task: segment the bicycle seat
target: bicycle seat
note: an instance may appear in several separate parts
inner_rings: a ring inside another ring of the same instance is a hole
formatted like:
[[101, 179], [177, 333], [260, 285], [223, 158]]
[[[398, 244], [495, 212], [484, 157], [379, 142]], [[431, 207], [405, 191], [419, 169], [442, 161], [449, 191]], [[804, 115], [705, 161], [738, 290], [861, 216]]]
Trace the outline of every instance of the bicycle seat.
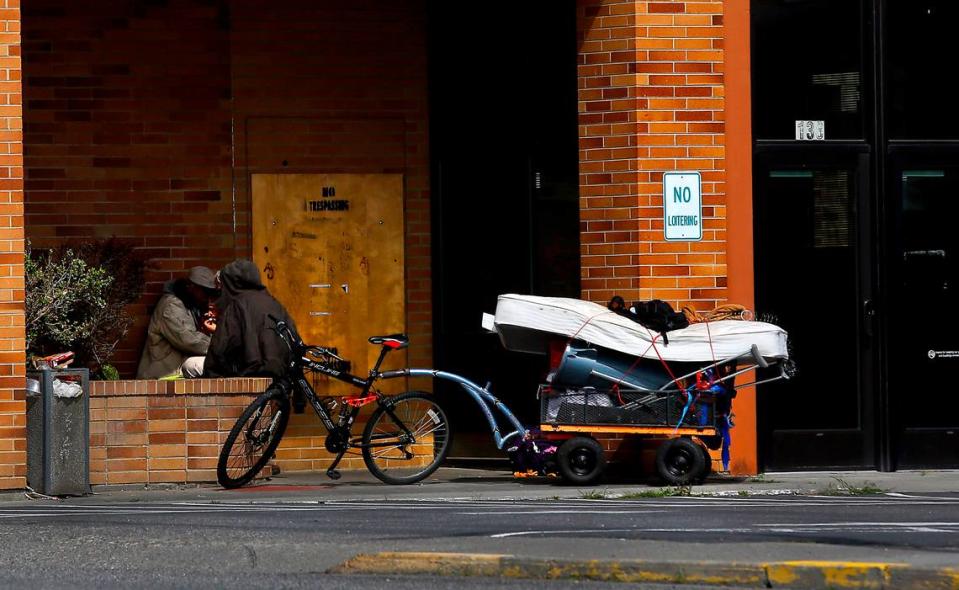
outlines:
[[369, 342], [372, 344], [377, 344], [385, 346], [392, 349], [401, 349], [406, 348], [409, 344], [409, 340], [407, 336], [403, 334], [391, 334], [393, 335], [379, 336], [374, 336], [369, 338]]

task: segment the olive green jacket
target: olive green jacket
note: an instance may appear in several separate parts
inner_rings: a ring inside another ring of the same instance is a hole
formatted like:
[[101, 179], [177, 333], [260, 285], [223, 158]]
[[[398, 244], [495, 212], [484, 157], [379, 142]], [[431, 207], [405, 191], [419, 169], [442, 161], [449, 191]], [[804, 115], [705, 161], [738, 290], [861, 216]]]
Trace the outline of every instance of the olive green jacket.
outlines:
[[137, 372], [137, 379], [156, 379], [179, 370], [180, 366], [187, 357], [205, 355], [209, 346], [211, 337], [198, 330], [194, 316], [182, 301], [170, 291], [168, 286], [167, 292], [161, 297], [151, 318], [146, 341]]

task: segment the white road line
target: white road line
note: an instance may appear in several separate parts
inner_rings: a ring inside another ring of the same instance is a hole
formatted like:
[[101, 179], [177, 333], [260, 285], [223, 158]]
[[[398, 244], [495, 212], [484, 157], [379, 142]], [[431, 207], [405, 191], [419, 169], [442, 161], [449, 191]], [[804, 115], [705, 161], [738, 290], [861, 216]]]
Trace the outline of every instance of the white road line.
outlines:
[[955, 535], [959, 530], [938, 529], [927, 527], [857, 527], [830, 529], [814, 528], [805, 528], [798, 526], [790, 528], [771, 528], [760, 530], [753, 530], [754, 533], [798, 533], [819, 534], [828, 533], [837, 534], [841, 533], [846, 534], [855, 533], [870, 534], [888, 534], [897, 535], [906, 532], [934, 532]]
[[611, 515], [634, 514], [641, 514], [662, 513], [667, 511], [659, 510], [612, 511], [554, 510], [533, 510], [529, 511], [507, 511], [485, 512], [459, 512], [456, 514], [465, 515], [489, 516], [504, 515], [523, 515], [546, 514], [566, 514], [589, 515]]
[[221, 508], [203, 508], [197, 507], [189, 509], [177, 508], [145, 508], [127, 509], [67, 510], [48, 509], [41, 511], [34, 510], [28, 511], [6, 511], [0, 510], [0, 519], [43, 517], [105, 516], [158, 515], [183, 515], [203, 513], [209, 515], [228, 513], [311, 512], [342, 512], [348, 510], [339, 508], [329, 509], [323, 508], [281, 507], [250, 509], [242, 508], [225, 510]]
[[[808, 533], [820, 533], [827, 532], [820, 528], [804, 528], [800, 526], [790, 527], [757, 529], [753, 528], [743, 528], [713, 527], [705, 528], [677, 527], [663, 527], [620, 529], [587, 529], [565, 530], [534, 530], [492, 534], [489, 538], [502, 538], [527, 536], [570, 535], [604, 533], [666, 533], [699, 534], [711, 533], [716, 534], [757, 534], [780, 533], [785, 534]], [[904, 532], [928, 532], [952, 534], [958, 531], [932, 528], [928, 527], [898, 527], [884, 528], [862, 527], [857, 528], [853, 527], [828, 531], [836, 533], [865, 533], [872, 534], [879, 533], [900, 534]]]
[[[888, 495], [866, 499], [827, 496], [812, 498], [734, 498], [716, 499], [678, 498], [639, 500], [596, 500], [578, 499], [531, 501], [486, 500], [408, 499], [349, 500], [273, 502], [262, 501], [221, 503], [181, 502], [112, 505], [106, 504], [60, 504], [45, 506], [13, 507], [0, 510], [0, 519], [58, 516], [217, 513], [253, 512], [258, 513], [281, 512], [418, 511], [451, 512], [473, 516], [483, 516], [535, 514], [577, 514], [594, 516], [657, 513], [694, 508], [707, 508], [711, 510], [726, 510], [828, 507], [849, 508], [885, 506], [959, 506], [959, 498], [899, 495]], [[897, 526], [952, 527], [959, 523], [896, 523]], [[837, 523], [824, 523], [818, 526], [845, 526]], [[789, 527], [809, 525], [782, 524]], [[882, 526], [870, 522], [868, 526]]]
[[910, 500], [915, 499], [932, 500], [936, 500], [948, 502], [957, 500], [953, 498], [938, 496], [933, 496], [909, 494], [894, 492], [888, 492], [883, 495], [896, 499], [906, 499]]
[[858, 521], [856, 522], [839, 522], [817, 523], [769, 523], [757, 524], [754, 526], [767, 527], [794, 526], [809, 527], [820, 527], [824, 528], [835, 527], [868, 527], [872, 526], [881, 527], [904, 527], [927, 526], [948, 526], [959, 527], [959, 522], [880, 522]]
[[594, 533], [606, 533], [629, 532], [633, 532], [637, 529], [579, 529], [575, 530], [555, 530], [533, 531], [522, 531], [506, 533], [502, 533], [490, 535], [490, 538], [504, 538], [522, 536], [544, 535], [553, 534], [571, 534]]

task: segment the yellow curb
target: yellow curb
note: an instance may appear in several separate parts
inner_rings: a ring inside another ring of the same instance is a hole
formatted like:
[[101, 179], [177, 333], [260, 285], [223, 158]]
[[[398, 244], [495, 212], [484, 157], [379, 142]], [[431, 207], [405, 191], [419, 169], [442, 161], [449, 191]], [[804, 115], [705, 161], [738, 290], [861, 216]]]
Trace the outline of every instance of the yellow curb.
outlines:
[[877, 589], [890, 588], [892, 569], [910, 568], [907, 564], [855, 562], [803, 561], [791, 561], [764, 564], [771, 587], [775, 588], [779, 587], [852, 588]]
[[583, 579], [607, 581], [738, 586], [816, 590], [847, 588], [911, 590], [959, 590], [959, 569], [949, 568], [932, 569], [914, 568], [907, 564], [875, 562], [794, 561], [747, 564], [708, 562], [653, 562], [638, 560], [573, 560], [517, 557], [513, 555], [416, 552], [385, 552], [373, 554], [361, 554], [331, 569], [328, 573], [399, 574], [418, 574], [460, 576], [484, 576], [535, 579]]
[[704, 584], [711, 585], [737, 585], [764, 586], [765, 574], [760, 565], [728, 565], [724, 564], [627, 562], [599, 560], [554, 560], [538, 558], [521, 558], [508, 555], [438, 553], [414, 553], [391, 552], [368, 555], [361, 554], [331, 569], [329, 573], [399, 574], [413, 574], [477, 576], [489, 576], [534, 579], [582, 579], [627, 582]]
[[385, 574], [394, 573], [452, 575], [471, 575], [502, 576], [504, 570], [501, 561], [508, 556], [489, 554], [426, 553], [408, 552], [384, 552], [375, 554], [361, 554], [331, 569], [329, 573], [374, 573]]

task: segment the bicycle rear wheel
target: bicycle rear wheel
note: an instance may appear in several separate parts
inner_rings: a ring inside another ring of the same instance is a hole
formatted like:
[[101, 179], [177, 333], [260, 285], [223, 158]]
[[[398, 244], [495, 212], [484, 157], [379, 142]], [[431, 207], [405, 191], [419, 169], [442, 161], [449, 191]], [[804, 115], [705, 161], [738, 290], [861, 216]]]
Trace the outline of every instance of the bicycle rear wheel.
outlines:
[[362, 450], [364, 461], [370, 472], [381, 481], [391, 484], [411, 484], [422, 480], [435, 471], [445, 458], [450, 448], [451, 434], [446, 414], [430, 394], [415, 391], [401, 394], [392, 398], [373, 412], [363, 433]]
[[288, 422], [290, 413], [290, 400], [287, 392], [277, 387], [271, 387], [247, 407], [234, 425], [225, 442], [220, 454], [217, 467], [217, 478], [220, 485], [228, 489], [237, 488], [249, 483], [271, 458], [282, 437]]

